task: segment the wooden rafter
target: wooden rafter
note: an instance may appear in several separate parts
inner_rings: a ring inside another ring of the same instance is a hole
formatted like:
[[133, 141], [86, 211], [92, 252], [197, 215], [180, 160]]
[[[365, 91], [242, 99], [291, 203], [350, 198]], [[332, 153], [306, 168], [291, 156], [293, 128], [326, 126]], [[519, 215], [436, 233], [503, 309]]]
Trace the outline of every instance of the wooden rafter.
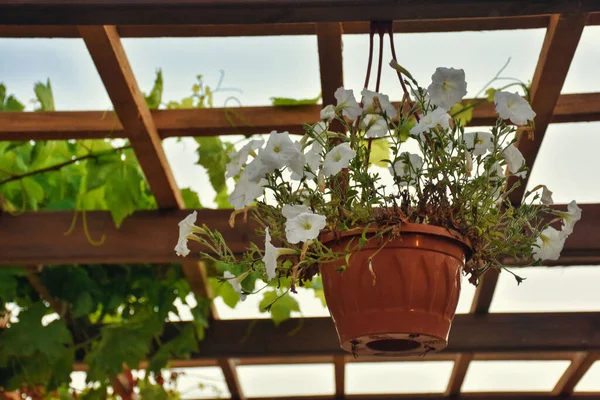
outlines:
[[346, 367], [345, 356], [341, 355], [333, 356], [334, 371], [335, 381], [335, 399], [345, 399], [345, 369]]
[[0, 24], [19, 25], [60, 24], [98, 25], [115, 24], [251, 24], [311, 22], [328, 22], [349, 21], [477, 18], [499, 16], [521, 16], [600, 11], [600, 4], [593, 0], [559, 0], [540, 2], [524, 2], [520, 0], [499, 0], [492, 2], [485, 0], [430, 0], [426, 2], [418, 2], [407, 0], [355, 0], [351, 2], [343, 0], [326, 1], [304, 0], [247, 0], [243, 1], [223, 0], [216, 2], [201, 0], [173, 1], [163, 0], [137, 0], [133, 1], [113, 0], [91, 1], [79, 0], [5, 0], [0, 3]]
[[111, 26], [80, 26], [79, 31], [88, 49], [115, 109], [121, 123], [125, 130], [152, 191], [160, 208], [183, 208], [183, 200], [167, 161], [158, 132], [144, 98], [139, 88], [115, 27]]
[[573, 393], [574, 389], [581, 379], [589, 369], [600, 357], [600, 352], [589, 352], [585, 353], [579, 353], [573, 358], [569, 367], [564, 373], [555, 386], [552, 392], [552, 394], [563, 396], [568, 396]]
[[[303, 134], [302, 123], [317, 123], [322, 105], [292, 107], [254, 107], [181, 110], [160, 110], [151, 112], [152, 118], [161, 139], [183, 136], [200, 136], [260, 134], [274, 130], [287, 131], [294, 134]], [[106, 138], [124, 138], [128, 136], [115, 113], [100, 111], [61, 111], [40, 113], [6, 112], [0, 113], [0, 140], [50, 140]], [[600, 93], [568, 94], [560, 96], [551, 121], [553, 123], [600, 121]], [[485, 103], [474, 109], [473, 116], [470, 126], [489, 126], [495, 123], [497, 116], [492, 103]]]
[[[73, 212], [28, 212], [18, 216], [12, 216], [7, 213], [0, 213], [0, 265], [54, 265], [64, 263], [152, 263], [181, 262], [183, 258], [177, 257], [173, 249], [178, 239], [177, 223], [189, 214], [192, 210], [175, 210], [171, 211], [139, 211], [127, 218], [119, 229], [115, 227], [110, 213], [102, 211], [86, 212], [87, 225], [91, 236], [95, 238], [103, 235], [107, 238], [102, 246], [93, 246], [87, 240], [82, 226], [79, 223], [68, 237], [63, 234], [68, 231], [73, 219]], [[600, 244], [597, 239], [600, 222], [600, 204], [582, 204], [583, 218], [578, 223], [577, 228], [567, 241], [560, 259], [546, 265], [595, 265], [600, 263]], [[227, 223], [231, 210], [211, 210], [203, 209], [198, 211], [198, 220], [210, 227], [220, 231], [234, 252], [241, 253], [247, 248], [249, 242], [260, 243], [263, 239], [256, 235], [254, 223], [238, 224], [233, 230]], [[191, 252], [187, 259], [199, 260], [198, 251], [202, 250], [196, 242], [190, 241]], [[564, 209], [564, 205], [555, 207]]]
[[[563, 85], [587, 20], [589, 15], [587, 13], [568, 15], [553, 15], [548, 26], [531, 86], [531, 106], [537, 114], [535, 118], [535, 130], [533, 138], [526, 134], [521, 134], [517, 146], [521, 151], [529, 168], [533, 167], [547, 129], [552, 120], [553, 113], [558, 102]], [[509, 198], [514, 204], [520, 204], [526, 189], [529, 175], [527, 176], [515, 190], [510, 193]]]

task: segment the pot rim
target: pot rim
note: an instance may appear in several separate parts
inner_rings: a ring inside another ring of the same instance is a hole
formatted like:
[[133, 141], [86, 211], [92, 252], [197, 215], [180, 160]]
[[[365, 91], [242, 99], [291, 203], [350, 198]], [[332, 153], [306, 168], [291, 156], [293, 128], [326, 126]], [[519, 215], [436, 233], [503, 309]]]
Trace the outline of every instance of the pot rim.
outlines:
[[[472, 248], [468, 240], [461, 235], [456, 231], [449, 228], [426, 224], [416, 223], [400, 223], [401, 233], [418, 233], [435, 236], [441, 236], [458, 242], [465, 248], [467, 261], [470, 257], [472, 252]], [[358, 227], [345, 231], [332, 231], [320, 235], [319, 240], [324, 244], [347, 237], [361, 235], [365, 231], [363, 227]], [[368, 233], [378, 232], [378, 226], [373, 226], [365, 230]]]

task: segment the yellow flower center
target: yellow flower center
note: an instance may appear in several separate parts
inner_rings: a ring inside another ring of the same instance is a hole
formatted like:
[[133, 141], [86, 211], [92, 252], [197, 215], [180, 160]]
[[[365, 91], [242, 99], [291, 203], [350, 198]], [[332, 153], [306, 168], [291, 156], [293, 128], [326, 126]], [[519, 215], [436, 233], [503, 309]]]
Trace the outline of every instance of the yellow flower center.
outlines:
[[280, 148], [279, 146], [275, 146], [273, 150], [275, 153], [279, 153], [280, 152]]
[[310, 230], [312, 227], [311, 223], [307, 221], [307, 223], [306, 221], [303, 225], [303, 228], [306, 230]]

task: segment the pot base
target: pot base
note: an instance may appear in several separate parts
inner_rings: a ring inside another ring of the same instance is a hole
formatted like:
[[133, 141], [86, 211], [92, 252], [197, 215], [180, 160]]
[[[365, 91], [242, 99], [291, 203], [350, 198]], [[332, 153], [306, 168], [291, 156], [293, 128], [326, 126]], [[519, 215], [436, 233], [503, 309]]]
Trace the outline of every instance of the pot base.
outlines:
[[422, 356], [429, 353], [439, 351], [445, 348], [447, 344], [446, 340], [432, 336], [410, 333], [389, 333], [391, 334], [369, 335], [356, 337], [341, 343], [343, 349], [355, 355], [392, 357], [397, 356]]

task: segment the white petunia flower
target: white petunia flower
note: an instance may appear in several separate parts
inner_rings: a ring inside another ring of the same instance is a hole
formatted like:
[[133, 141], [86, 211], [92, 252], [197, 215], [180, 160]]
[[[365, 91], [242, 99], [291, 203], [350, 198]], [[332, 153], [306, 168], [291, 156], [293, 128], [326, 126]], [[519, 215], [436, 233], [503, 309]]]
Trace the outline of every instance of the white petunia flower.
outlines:
[[227, 279], [227, 281], [232, 287], [234, 291], [240, 295], [240, 300], [243, 301], [246, 299], [247, 295], [243, 293], [241, 283], [241, 281], [230, 272], [229, 271], [225, 271], [223, 275], [223, 278]]
[[403, 179], [402, 185], [409, 183], [415, 179], [417, 175], [417, 171], [421, 169], [423, 165], [423, 160], [419, 155], [406, 152], [401, 153], [402, 158], [394, 163], [393, 166], [389, 167], [389, 171], [393, 176], [397, 176], [399, 178], [409, 178], [407, 179]]
[[[311, 179], [315, 178], [315, 174], [321, 165], [322, 161], [321, 153], [323, 148], [321, 144], [315, 141], [308, 152], [304, 154], [300, 153], [300, 155], [290, 163], [290, 168], [292, 171], [291, 178], [292, 180]], [[310, 171], [306, 170], [307, 165]]]
[[451, 117], [444, 109], [438, 108], [424, 115], [422, 115], [420, 121], [408, 132], [412, 135], [417, 135], [421, 141], [425, 141], [424, 133], [440, 125], [444, 129], [449, 129], [449, 124]]
[[533, 248], [533, 257], [537, 260], [558, 260], [566, 239], [567, 238], [554, 228], [548, 227], [542, 231], [536, 242], [537, 246]]
[[313, 213], [308, 206], [304, 205], [284, 205], [282, 209], [282, 214], [287, 220], [292, 219], [299, 215], [303, 213]]
[[496, 91], [494, 97], [494, 101], [496, 105], [496, 111], [502, 119], [510, 119], [515, 125], [526, 125], [528, 121], [533, 121], [536, 114], [532, 109], [529, 103], [517, 93], [513, 93], [500, 91]]
[[335, 109], [333, 105], [328, 105], [322, 109], [320, 113], [320, 118], [327, 121], [327, 120], [331, 120], [336, 117], [335, 116], [336, 114]]
[[263, 194], [264, 186], [268, 183], [263, 177], [258, 180], [250, 180], [246, 173], [243, 172], [233, 191], [228, 198], [229, 202], [233, 205], [236, 210], [243, 209], [254, 202], [259, 197]]
[[502, 155], [507, 163], [508, 170], [512, 173], [519, 177], [524, 178], [526, 177], [527, 173], [525, 170], [517, 173], [525, 164], [525, 160], [522, 154], [517, 147], [511, 144], [503, 151]]
[[374, 113], [385, 112], [388, 118], [395, 118], [397, 115], [397, 110], [390, 101], [388, 96], [377, 92], [371, 91], [365, 88], [361, 91], [362, 97], [362, 101], [364, 110], [369, 113]]
[[561, 233], [565, 238], [572, 233], [575, 225], [582, 217], [582, 208], [578, 207], [575, 200], [572, 200], [568, 205], [567, 212], [561, 212], [557, 213], [563, 218], [563, 225]]
[[250, 181], [257, 181], [265, 177], [266, 174], [272, 172], [273, 170], [263, 162], [259, 152], [259, 155], [252, 160], [244, 169], [244, 173]]
[[324, 177], [327, 177], [338, 174], [343, 168], [347, 168], [350, 162], [354, 157], [356, 153], [355, 151], [351, 149], [349, 143], [343, 143], [336, 146], [326, 155], [323, 166], [322, 170]]
[[248, 158], [251, 153], [252, 152], [260, 148], [264, 144], [264, 140], [259, 139], [257, 140], [252, 140], [241, 148], [239, 151], [233, 153], [229, 153], [228, 156], [230, 158], [230, 162], [226, 166], [226, 177], [229, 178], [238, 175]]
[[197, 211], [194, 211], [189, 215], [179, 222], [179, 237], [178, 242], [174, 249], [177, 255], [185, 257], [190, 253], [188, 246], [188, 238], [193, 235], [196, 227], [195, 223], [197, 219]]
[[548, 189], [546, 185], [542, 185], [542, 189], [541, 202], [544, 205], [548, 206], [554, 204], [552, 197], [553, 192]]
[[360, 122], [360, 127], [366, 131], [366, 138], [379, 138], [384, 136], [388, 134], [388, 125], [384, 117], [378, 114], [367, 114]]
[[326, 225], [326, 217], [322, 215], [311, 213], [301, 213], [295, 217], [287, 220], [285, 225], [286, 227], [286, 235], [287, 241], [293, 244], [310, 240], [316, 239], [321, 231]]
[[432, 77], [432, 82], [427, 90], [428, 91], [431, 103], [443, 109], [448, 110], [455, 104], [462, 100], [462, 99], [467, 93], [467, 84], [465, 80], [465, 75], [464, 70], [460, 69], [438, 67]]
[[488, 132], [466, 132], [463, 137], [467, 148], [470, 151], [472, 151], [474, 156], [480, 156], [486, 154], [487, 151], [493, 151], [494, 147], [493, 135]]
[[343, 115], [352, 121], [353, 121], [361, 115], [362, 111], [360, 106], [354, 97], [353, 90], [348, 90], [341, 87], [336, 90], [337, 91], [333, 94], [337, 101], [337, 105], [336, 109], [341, 110]]
[[271, 244], [271, 238], [268, 226], [265, 231], [265, 252], [264, 256], [262, 260], [264, 262], [268, 280], [273, 280], [276, 276], [277, 259], [280, 255], [289, 254], [294, 254], [297, 252], [293, 249], [281, 248], [276, 247]]
[[264, 149], [261, 149], [261, 153], [259, 155], [261, 158], [263, 163], [271, 169], [271, 170], [284, 168], [289, 165], [292, 160], [298, 156], [299, 152], [298, 148], [290, 138], [288, 132], [277, 133], [276, 131], [272, 131], [269, 137], [269, 139]]

